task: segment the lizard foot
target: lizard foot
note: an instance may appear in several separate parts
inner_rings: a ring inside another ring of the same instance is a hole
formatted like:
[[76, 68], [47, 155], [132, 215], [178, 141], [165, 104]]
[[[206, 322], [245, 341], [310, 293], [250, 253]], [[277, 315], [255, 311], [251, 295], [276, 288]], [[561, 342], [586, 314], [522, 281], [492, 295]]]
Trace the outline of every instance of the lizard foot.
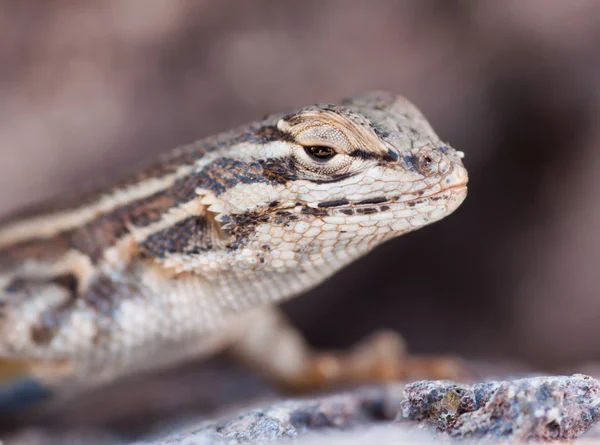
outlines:
[[425, 379], [441, 379], [460, 380], [466, 377], [459, 360], [452, 357], [424, 356], [412, 356], [407, 353], [404, 341], [397, 333], [390, 331], [380, 331], [370, 336], [347, 352], [339, 351], [316, 353], [310, 358], [309, 362], [302, 372], [290, 379], [283, 382], [285, 386], [294, 391], [304, 392], [309, 390], [322, 389], [333, 386], [344, 385]]

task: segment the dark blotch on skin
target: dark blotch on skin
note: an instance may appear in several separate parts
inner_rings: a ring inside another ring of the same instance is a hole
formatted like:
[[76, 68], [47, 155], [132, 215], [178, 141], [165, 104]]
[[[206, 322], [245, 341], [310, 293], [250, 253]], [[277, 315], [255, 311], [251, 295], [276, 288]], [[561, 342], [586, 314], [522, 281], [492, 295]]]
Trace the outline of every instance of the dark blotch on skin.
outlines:
[[210, 228], [207, 219], [201, 216], [193, 216], [181, 221], [170, 227], [150, 235], [140, 246], [140, 255], [143, 257], [150, 257], [163, 258], [169, 254], [197, 254], [201, 252], [209, 251], [213, 248], [210, 236]]
[[58, 333], [61, 327], [65, 325], [76, 309], [78, 301], [83, 301], [86, 308], [90, 308], [94, 315], [95, 331], [93, 340], [96, 345], [100, 344], [103, 340], [109, 340], [112, 334], [110, 328], [113, 322], [115, 313], [122, 301], [129, 299], [142, 297], [143, 293], [137, 285], [131, 282], [118, 282], [105, 275], [98, 276], [91, 282], [86, 290], [81, 293], [77, 293], [77, 279], [72, 275], [65, 275], [53, 278], [50, 283], [64, 287], [69, 293], [69, 297], [59, 305], [42, 313], [39, 321], [31, 329], [30, 333], [32, 341], [41, 346], [48, 345]]
[[326, 211], [327, 210], [315, 208], [307, 206], [305, 206], [301, 209], [301, 213], [305, 215], [320, 216], [326, 216], [330, 214]]
[[168, 191], [163, 191], [137, 201], [133, 204], [125, 206], [119, 213], [132, 224], [141, 227], [147, 226], [159, 220], [167, 210], [177, 204], [177, 197]]
[[[256, 227], [260, 224], [268, 223], [276, 225], [284, 225], [289, 222], [290, 216], [282, 214], [287, 212], [278, 211], [274, 213], [264, 213], [264, 211], [258, 211], [252, 212], [248, 211], [241, 214], [231, 215], [231, 227], [230, 234], [234, 240], [226, 247], [231, 250], [237, 250], [245, 246], [250, 236], [255, 233]], [[266, 250], [271, 248], [265, 245], [261, 247]]]
[[56, 335], [60, 325], [59, 325], [58, 321], [51, 321], [45, 317], [41, 321], [41, 322], [31, 327], [30, 332], [30, 336], [32, 341], [36, 344], [41, 346], [48, 345]]
[[366, 215], [375, 213], [379, 212], [377, 208], [358, 208], [360, 209], [356, 209], [356, 213], [360, 214], [364, 214]]
[[384, 155], [382, 159], [387, 162], [397, 162], [399, 158], [399, 155], [395, 152], [390, 150]]
[[378, 128], [371, 123], [370, 126], [376, 134], [380, 139], [386, 139], [388, 136], [389, 138], [389, 132]]
[[285, 157], [283, 158], [276, 158], [265, 160], [259, 160], [258, 162], [261, 166], [263, 170], [262, 174], [266, 180], [272, 181], [276, 183], [283, 184], [291, 180], [296, 180], [297, 178], [294, 160], [290, 157]]
[[425, 202], [425, 199], [418, 199], [420, 200], [416, 200], [407, 202], [407, 204], [409, 207], [413, 207], [417, 205]]
[[8, 266], [29, 259], [52, 260], [64, 254], [70, 247], [69, 233], [65, 232], [52, 238], [26, 240], [6, 247], [0, 250], [0, 265], [4, 265]]
[[406, 168], [413, 171], [417, 171], [418, 169], [418, 159], [416, 156], [412, 155], [406, 155], [404, 156], [403, 157], [403, 161], [405, 165]]
[[71, 232], [70, 243], [71, 247], [76, 249], [89, 255], [94, 264], [98, 263], [102, 257], [106, 247], [115, 244], [117, 240], [128, 233], [126, 222], [117, 215], [110, 213], [101, 216], [81, 228]]
[[94, 344], [99, 345], [104, 341], [106, 342], [110, 341], [112, 334], [111, 326], [114, 321], [114, 316], [122, 301], [130, 299], [139, 298], [144, 294], [138, 286], [132, 282], [116, 281], [105, 275], [101, 275], [93, 281], [82, 296], [88, 308], [92, 309], [96, 316], [96, 330], [93, 340]]
[[349, 173], [345, 173], [343, 174], [330, 177], [332, 178], [322, 179], [310, 179], [310, 181], [316, 183], [316, 184], [333, 183], [338, 182], [351, 176], [351, 174]]
[[388, 199], [384, 197], [379, 197], [375, 198], [367, 199], [356, 202], [357, 205], [370, 204], [376, 204], [383, 203], [388, 201]]
[[339, 200], [327, 201], [319, 202], [318, 207], [323, 208], [328, 208], [341, 206], [348, 205], [350, 201], [343, 199]]
[[357, 157], [366, 160], [375, 159], [378, 157], [375, 154], [364, 150], [357, 149], [347, 154], [352, 157]]
[[52, 279], [52, 282], [66, 289], [73, 295], [77, 294], [78, 284], [78, 280], [76, 276], [72, 274], [66, 274], [64, 275], [57, 276]]
[[263, 174], [263, 167], [259, 162], [247, 163], [231, 158], [220, 158], [206, 166], [195, 176], [197, 187], [213, 191], [217, 196], [223, 193], [229, 189], [239, 184], [264, 183], [270, 180]]
[[48, 345], [56, 335], [61, 327], [63, 326], [68, 315], [72, 312], [75, 302], [78, 297], [77, 292], [78, 282], [77, 277], [71, 274], [66, 274], [55, 277], [47, 282], [40, 280], [29, 280], [29, 293], [35, 293], [37, 288], [49, 285], [55, 285], [63, 288], [66, 292], [66, 297], [64, 301], [54, 308], [46, 311], [42, 313], [39, 321], [31, 327], [30, 332], [31, 339], [35, 344], [42, 345]]

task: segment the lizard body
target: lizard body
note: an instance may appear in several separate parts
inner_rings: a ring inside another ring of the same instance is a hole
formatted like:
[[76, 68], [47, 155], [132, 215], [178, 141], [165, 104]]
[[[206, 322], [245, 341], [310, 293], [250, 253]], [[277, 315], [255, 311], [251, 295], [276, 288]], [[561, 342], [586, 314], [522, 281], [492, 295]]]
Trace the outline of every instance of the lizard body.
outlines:
[[[174, 150], [147, 168], [106, 189], [70, 201], [21, 215], [0, 227], [0, 363], [15, 363], [51, 387], [95, 385], [143, 370], [159, 368], [195, 356], [204, 356], [228, 345], [242, 357], [282, 381], [301, 383], [323, 373], [337, 380], [345, 371], [329, 357], [316, 362], [298, 334], [271, 308], [278, 302], [304, 292], [383, 242], [441, 219], [456, 209], [466, 197], [467, 173], [461, 162], [461, 153], [441, 142], [419, 111], [404, 98], [386, 93], [372, 93], [344, 100], [338, 105], [315, 105], [284, 115], [276, 115]], [[353, 374], [369, 374], [360, 364]]]

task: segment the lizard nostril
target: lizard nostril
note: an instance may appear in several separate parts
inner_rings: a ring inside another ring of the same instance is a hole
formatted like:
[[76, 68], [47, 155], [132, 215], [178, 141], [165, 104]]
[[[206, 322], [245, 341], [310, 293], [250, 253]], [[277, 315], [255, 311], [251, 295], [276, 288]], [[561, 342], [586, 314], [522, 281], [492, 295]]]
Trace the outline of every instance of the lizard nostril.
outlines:
[[419, 158], [419, 162], [418, 167], [419, 165], [419, 170], [424, 171], [429, 171], [433, 163], [433, 162], [432, 158], [428, 155], [424, 155]]

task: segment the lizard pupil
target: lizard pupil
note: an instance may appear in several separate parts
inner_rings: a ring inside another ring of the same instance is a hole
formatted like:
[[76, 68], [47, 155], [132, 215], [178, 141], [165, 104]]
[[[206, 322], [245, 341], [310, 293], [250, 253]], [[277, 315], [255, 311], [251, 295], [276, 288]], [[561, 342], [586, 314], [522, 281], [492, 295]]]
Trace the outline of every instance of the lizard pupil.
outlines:
[[324, 146], [310, 146], [305, 148], [306, 152], [312, 157], [319, 160], [323, 160], [328, 159], [334, 156], [335, 154], [334, 150], [330, 147]]

